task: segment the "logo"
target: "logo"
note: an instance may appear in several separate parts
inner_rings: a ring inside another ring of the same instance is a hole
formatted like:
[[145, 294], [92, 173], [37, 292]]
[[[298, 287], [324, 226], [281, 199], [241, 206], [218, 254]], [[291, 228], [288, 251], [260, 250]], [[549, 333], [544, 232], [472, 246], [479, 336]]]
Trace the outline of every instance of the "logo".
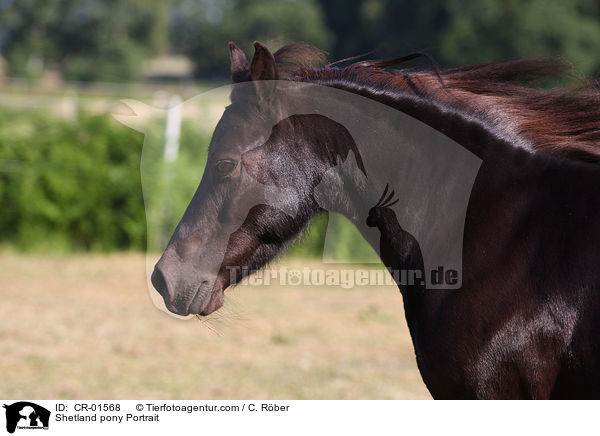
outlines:
[[2, 405], [6, 410], [6, 428], [9, 433], [14, 433], [16, 429], [48, 429], [51, 412], [43, 407], [31, 402], [21, 401], [8, 405]]

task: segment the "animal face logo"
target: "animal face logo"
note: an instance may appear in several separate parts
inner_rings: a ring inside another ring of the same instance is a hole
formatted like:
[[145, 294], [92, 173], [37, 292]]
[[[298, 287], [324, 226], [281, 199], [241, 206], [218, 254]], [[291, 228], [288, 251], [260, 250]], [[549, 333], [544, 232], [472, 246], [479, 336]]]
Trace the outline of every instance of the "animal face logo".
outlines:
[[6, 428], [9, 433], [14, 433], [16, 429], [48, 429], [50, 416], [51, 412], [43, 407], [31, 402], [22, 401], [7, 405], [2, 405], [6, 410]]
[[[171, 120], [183, 117], [168, 114], [186, 114], [202, 132], [203, 149], [194, 141], [182, 142], [178, 155], [169, 152], [170, 139], [152, 138], [150, 127], [161, 114], [152, 115], [157, 109], [132, 101], [126, 101], [136, 115], [117, 115], [118, 120], [147, 134], [140, 169], [148, 222], [148, 282], [154, 302], [163, 309], [180, 316], [211, 314], [225, 302], [224, 291], [243, 277], [243, 272], [259, 270], [298, 236], [313, 218], [322, 211], [330, 212], [323, 248], [323, 262], [346, 261], [335, 255], [345, 234], [340, 225], [349, 220], [374, 251], [349, 262], [373, 263], [381, 245], [381, 232], [377, 223], [392, 222], [417, 240], [422, 253], [427, 289], [461, 289], [463, 233], [467, 206], [481, 160], [448, 137], [420, 121], [390, 107], [342, 90], [313, 84], [267, 80], [245, 82], [213, 90], [170, 108], [167, 112], [167, 131]], [[452, 283], [439, 283], [432, 278], [440, 266], [458, 272], [458, 279]], [[231, 270], [243, 271], [233, 280]], [[161, 250], [163, 254], [157, 264], [155, 254]], [[268, 101], [260, 97], [269, 94]]]

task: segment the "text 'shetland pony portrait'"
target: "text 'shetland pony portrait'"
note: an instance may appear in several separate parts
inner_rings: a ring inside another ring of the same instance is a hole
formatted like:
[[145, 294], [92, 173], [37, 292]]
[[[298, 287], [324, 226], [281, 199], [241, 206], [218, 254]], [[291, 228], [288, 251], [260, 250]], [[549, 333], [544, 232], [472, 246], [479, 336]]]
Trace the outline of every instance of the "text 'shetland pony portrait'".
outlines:
[[258, 42], [251, 61], [231, 43], [231, 101], [214, 131], [202, 180], [152, 274], [152, 282], [170, 312], [180, 315], [208, 315], [223, 306], [226, 289], [249, 272], [264, 266], [300, 235], [314, 217], [324, 211], [345, 215], [373, 247], [390, 272], [405, 270], [414, 272], [411, 283], [398, 282], [421, 376], [434, 398], [587, 398], [600, 396], [600, 353], [595, 336], [600, 326], [597, 314], [600, 309], [600, 234], [599, 159], [600, 93], [587, 85], [577, 90], [531, 88], [532, 81], [566, 72], [564, 64], [551, 60], [510, 61], [428, 73], [389, 69], [415, 56], [383, 61], [362, 61], [343, 67], [325, 63], [320, 52], [305, 44], [286, 46], [273, 54]]

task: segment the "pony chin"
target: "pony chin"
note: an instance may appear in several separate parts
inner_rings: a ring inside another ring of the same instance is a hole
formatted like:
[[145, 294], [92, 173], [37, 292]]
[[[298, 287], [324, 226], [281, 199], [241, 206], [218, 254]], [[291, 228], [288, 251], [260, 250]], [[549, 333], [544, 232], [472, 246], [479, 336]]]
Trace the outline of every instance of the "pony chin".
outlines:
[[197, 293], [190, 305], [188, 310], [190, 315], [194, 315], [207, 316], [221, 308], [223, 306], [225, 297], [224, 292], [229, 285], [229, 279], [222, 272], [217, 278], [209, 293], [208, 290], [210, 285], [206, 282], [199, 288]]
[[224, 303], [224, 292], [221, 288], [220, 290], [215, 289], [212, 293], [206, 304], [202, 304], [202, 305], [196, 309], [194, 300], [190, 306], [190, 314], [195, 315], [205, 316], [209, 315], [222, 307]]

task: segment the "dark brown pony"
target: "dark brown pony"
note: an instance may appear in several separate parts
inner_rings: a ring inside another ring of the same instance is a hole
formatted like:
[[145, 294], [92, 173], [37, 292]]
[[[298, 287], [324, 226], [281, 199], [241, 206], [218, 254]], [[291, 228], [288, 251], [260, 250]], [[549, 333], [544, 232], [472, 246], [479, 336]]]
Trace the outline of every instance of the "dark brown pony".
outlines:
[[[342, 90], [382, 103], [414, 118], [441, 132], [483, 160], [470, 196], [464, 229], [462, 287], [459, 291], [430, 290], [418, 283], [401, 287], [405, 312], [422, 377], [434, 398], [600, 398], [600, 351], [596, 337], [600, 331], [600, 200], [600, 94], [591, 82], [576, 88], [536, 89], [535, 82], [570, 72], [564, 63], [553, 60], [519, 60], [459, 68], [436, 73], [387, 70], [397, 61], [360, 61], [344, 68], [325, 65], [322, 54], [306, 44], [287, 46], [274, 53], [256, 42], [254, 58], [248, 63], [243, 52], [230, 43], [232, 79], [235, 83], [280, 80], [310, 83]], [[314, 188], [340, 155], [348, 155], [348, 135], [344, 128], [322, 117], [306, 115], [283, 120], [259, 143], [253, 126], [278, 104], [257, 90], [259, 104], [248, 117], [248, 108], [235, 94], [213, 136], [207, 166], [200, 185], [153, 274], [152, 281], [170, 310], [180, 315], [209, 314], [223, 305], [224, 290], [246, 272], [261, 268], [293, 240], [324, 207], [313, 199]], [[354, 203], [361, 190], [350, 176], [336, 198], [338, 210], [352, 218], [356, 225], [366, 224], [380, 229], [380, 238], [365, 237], [380, 250], [383, 262], [389, 269], [423, 269], [423, 263], [417, 241], [399, 225], [386, 194], [369, 193], [373, 207], [367, 216], [355, 217]], [[265, 204], [232, 211], [227, 199], [239, 204], [249, 191], [248, 174], [264, 183], [292, 190], [298, 197], [298, 211], [293, 217]], [[207, 265], [223, 235], [216, 226], [237, 213], [242, 215], [218, 256], [218, 273], [210, 275]], [[242, 267], [237, 277], [230, 276], [231, 267]], [[368, 176], [377, 182], [377, 173]], [[392, 186], [399, 194], [403, 187]]]

